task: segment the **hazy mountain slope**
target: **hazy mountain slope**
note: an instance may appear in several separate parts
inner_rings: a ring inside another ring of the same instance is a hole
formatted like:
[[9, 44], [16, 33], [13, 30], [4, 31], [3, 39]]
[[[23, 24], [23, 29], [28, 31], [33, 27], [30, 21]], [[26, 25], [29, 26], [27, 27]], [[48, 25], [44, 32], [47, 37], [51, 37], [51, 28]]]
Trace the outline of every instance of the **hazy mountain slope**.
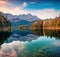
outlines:
[[7, 13], [5, 14], [4, 12], [4, 16], [8, 18], [8, 20], [12, 21], [12, 20], [17, 18], [21, 20], [24, 20], [32, 22], [38, 20], [40, 19], [36, 16], [34, 16], [30, 14], [24, 15], [26, 14], [18, 15], [14, 15]]

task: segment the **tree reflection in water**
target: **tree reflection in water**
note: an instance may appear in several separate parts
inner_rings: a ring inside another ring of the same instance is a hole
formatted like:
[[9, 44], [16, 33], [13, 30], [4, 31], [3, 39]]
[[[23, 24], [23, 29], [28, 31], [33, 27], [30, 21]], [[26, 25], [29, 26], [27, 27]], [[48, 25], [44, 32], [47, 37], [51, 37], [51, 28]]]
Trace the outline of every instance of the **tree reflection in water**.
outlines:
[[4, 32], [0, 32], [0, 45], [3, 44], [5, 40], [9, 37], [10, 37], [11, 33], [12, 32], [6, 32], [8, 31]]
[[49, 37], [50, 35], [51, 38], [54, 37], [57, 39], [60, 39], [60, 30], [53, 30], [41, 29], [36, 29], [31, 31], [36, 35], [42, 36], [46, 36]]

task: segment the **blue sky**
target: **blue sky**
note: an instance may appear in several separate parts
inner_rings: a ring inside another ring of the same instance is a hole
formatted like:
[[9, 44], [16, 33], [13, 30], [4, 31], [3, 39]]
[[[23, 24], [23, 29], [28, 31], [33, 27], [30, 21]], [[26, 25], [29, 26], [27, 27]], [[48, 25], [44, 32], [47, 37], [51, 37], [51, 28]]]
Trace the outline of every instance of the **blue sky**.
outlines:
[[24, 8], [27, 9], [30, 10], [28, 9], [37, 10], [47, 8], [53, 8], [57, 10], [59, 10], [60, 8], [60, 0], [6, 0], [9, 2], [17, 6], [19, 6], [23, 4], [25, 1], [28, 5]]
[[[42, 19], [51, 18], [53, 18], [60, 15], [60, 0], [0, 0], [0, 7], [1, 5], [0, 10], [1, 11], [6, 13], [10, 13], [14, 15], [24, 14], [28, 14], [29, 13], [33, 15], [35, 15]], [[4, 11], [4, 9], [5, 9], [5, 10]], [[55, 16], [52, 16], [53, 15]]]

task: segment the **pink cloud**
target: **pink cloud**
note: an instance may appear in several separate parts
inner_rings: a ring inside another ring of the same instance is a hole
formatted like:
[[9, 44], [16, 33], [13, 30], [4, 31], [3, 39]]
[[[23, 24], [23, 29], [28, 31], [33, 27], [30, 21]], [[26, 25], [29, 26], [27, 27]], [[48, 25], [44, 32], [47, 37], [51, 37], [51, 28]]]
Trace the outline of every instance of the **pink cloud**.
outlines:
[[52, 44], [55, 46], [60, 46], [60, 42], [53, 42]]
[[[23, 50], [26, 47], [24, 46], [26, 42], [23, 42], [23, 41], [20, 42], [20, 41], [14, 41], [10, 43], [5, 43], [1, 45], [1, 47], [0, 47], [0, 57], [17, 57]], [[18, 51], [18, 52], [17, 52]], [[17, 54], [18, 53], [18, 54]]]
[[13, 50], [12, 49], [11, 53], [5, 53], [0, 50], [0, 57], [17, 57], [17, 53]]

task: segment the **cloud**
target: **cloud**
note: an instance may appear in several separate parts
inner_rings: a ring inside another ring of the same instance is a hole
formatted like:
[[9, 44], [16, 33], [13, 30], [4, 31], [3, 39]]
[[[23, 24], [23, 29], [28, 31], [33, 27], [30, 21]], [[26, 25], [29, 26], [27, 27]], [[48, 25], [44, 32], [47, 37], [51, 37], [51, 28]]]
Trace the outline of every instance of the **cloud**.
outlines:
[[13, 50], [12, 49], [10, 54], [6, 53], [2, 53], [4, 52], [0, 51], [0, 57], [17, 57], [17, 55], [15, 51]]
[[[5, 13], [10, 13], [14, 15], [26, 14], [31, 13], [29, 14], [35, 15], [41, 19], [54, 18], [55, 18], [55, 17], [60, 15], [60, 10], [56, 10], [51, 8], [46, 8], [38, 10], [26, 10], [24, 9], [28, 4], [25, 2], [24, 1], [22, 5], [13, 7], [14, 5], [8, 2], [4, 1], [0, 1], [0, 11], [4, 12]], [[36, 2], [31, 2], [31, 4], [34, 4]]]
[[50, 9], [43, 9], [39, 10], [31, 11], [31, 14], [35, 15], [42, 19], [52, 18], [56, 18], [55, 17], [60, 15], [60, 10]]
[[28, 14], [29, 13], [25, 10], [21, 10], [28, 5], [27, 4], [25, 1], [22, 5], [14, 7], [13, 8], [14, 5], [8, 2], [4, 1], [0, 1], [0, 11], [6, 13], [10, 13], [14, 15], [24, 14]]
[[17, 52], [18, 50], [19, 54], [24, 48], [25, 43], [22, 41], [14, 41], [10, 43], [5, 43], [1, 46], [1, 50], [6, 53], [8, 53], [6, 52], [10, 50], [13, 49]]
[[30, 2], [30, 4], [36, 4], [36, 2]]
[[10, 3], [6, 1], [2, 1], [0, 0], [0, 8], [5, 7], [10, 8], [8, 7], [12, 8], [13, 4]]
[[7, 5], [11, 5], [9, 3], [4, 1], [0, 1], [0, 9], [2, 7], [6, 7]]
[[[25, 43], [27, 43], [27, 42], [23, 42], [23, 41], [14, 41], [10, 43], [5, 43], [1, 45], [1, 49], [0, 49], [0, 57], [17, 57], [18, 56], [18, 54], [20, 54], [20, 52], [22, 52], [25, 47], [25, 46], [24, 47]], [[17, 54], [17, 53], [19, 53]]]
[[24, 10], [23, 10], [19, 7], [17, 7], [11, 10], [7, 10], [9, 11], [7, 12], [11, 11], [9, 12], [14, 15], [24, 14], [28, 14], [28, 12]]
[[53, 42], [52, 44], [55, 46], [60, 46], [60, 42]]
[[9, 7], [9, 8], [5, 6], [1, 7], [0, 6], [0, 11], [4, 12], [5, 13], [10, 13], [14, 15], [24, 14], [28, 14], [29, 13], [25, 10], [23, 10], [19, 7], [14, 7], [16, 8]]
[[23, 8], [27, 6], [27, 3], [25, 2], [23, 2], [22, 7]]

